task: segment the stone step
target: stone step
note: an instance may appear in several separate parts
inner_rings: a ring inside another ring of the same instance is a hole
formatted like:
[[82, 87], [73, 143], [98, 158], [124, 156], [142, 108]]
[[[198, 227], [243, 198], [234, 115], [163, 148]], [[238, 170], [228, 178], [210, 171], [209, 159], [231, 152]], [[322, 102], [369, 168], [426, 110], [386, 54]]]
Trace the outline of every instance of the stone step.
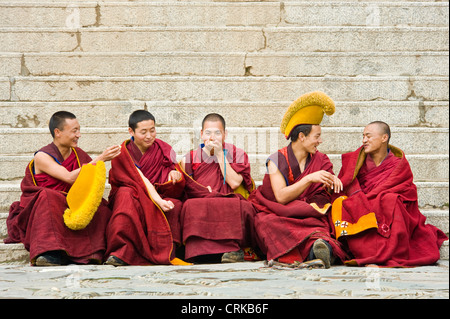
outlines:
[[[424, 154], [443, 155], [449, 153], [449, 128], [424, 128], [414, 127], [410, 128], [392, 127], [391, 144], [401, 148], [407, 155]], [[228, 127], [228, 141], [243, 149], [249, 154], [270, 154], [287, 145], [287, 141], [278, 128]], [[1, 139], [0, 143], [1, 155], [31, 155], [36, 151], [37, 145], [40, 147], [46, 145], [52, 141], [48, 129], [42, 128], [0, 128]], [[323, 144], [318, 148], [325, 154], [340, 154], [353, 151], [361, 146], [363, 127], [322, 127], [322, 134]], [[114, 128], [82, 128], [79, 146], [88, 153], [98, 153], [108, 146], [119, 144], [130, 137], [127, 128], [123, 126]], [[177, 153], [184, 154], [200, 144], [199, 134], [201, 127], [196, 124], [203, 119], [204, 114], [200, 114], [193, 122], [193, 127], [158, 127], [158, 137], [171, 145]]]
[[74, 29], [62, 28], [0, 28], [0, 40], [2, 44], [2, 52], [68, 52], [75, 51], [96, 52], [100, 51], [115, 52], [166, 52], [170, 51], [215, 52], [249, 52], [262, 50], [271, 51], [306, 52], [364, 52], [371, 51], [375, 48], [379, 51], [447, 51], [449, 43], [448, 38], [448, 27], [320, 27], [269, 27], [265, 28], [255, 27], [103, 27]]
[[[449, 158], [448, 154], [430, 155], [416, 154], [418, 155], [406, 155], [411, 167], [414, 177], [414, 182], [448, 182], [449, 172]], [[31, 155], [0, 155], [0, 169], [1, 173], [0, 180], [6, 182], [21, 181], [25, 173], [26, 168], [33, 156]], [[270, 154], [249, 154], [249, 159], [251, 166], [252, 177], [256, 180], [262, 180], [266, 172], [265, 162]], [[334, 172], [338, 174], [341, 167], [341, 155], [337, 154], [330, 154], [329, 157], [333, 165]], [[186, 154], [178, 153], [178, 161]], [[106, 164], [108, 171], [110, 167], [109, 161]], [[99, 155], [94, 153], [90, 155], [93, 157]]]
[[408, 52], [358, 52], [350, 53], [344, 52], [334, 53], [323, 52], [305, 53], [299, 53], [295, 52], [289, 53], [278, 52], [274, 53], [250, 53], [246, 55], [245, 66], [248, 74], [255, 76], [353, 76], [388, 76], [409, 75], [413, 76], [418, 75], [448, 75], [448, 52]]
[[[126, 3], [89, 2], [78, 4], [70, 3], [70, 5], [64, 3], [46, 4], [12, 4], [4, 7], [0, 6], [0, 11], [11, 18], [6, 20], [0, 26], [55, 27], [64, 27], [73, 28], [107, 26], [214, 26], [277, 25], [281, 18], [281, 7], [280, 2], [254, 3], [232, 3], [178, 2], [152, 2]], [[18, 24], [13, 20], [12, 16], [24, 17], [22, 22]], [[436, 13], [436, 9], [432, 9], [430, 5], [424, 7], [430, 7], [430, 14]], [[41, 19], [32, 19], [39, 16]], [[50, 23], [46, 20], [52, 19]]]
[[9, 100], [11, 99], [11, 89], [9, 81], [7, 78], [2, 77], [1, 79], [0, 77], [0, 101]]
[[117, 100], [190, 101], [228, 101], [232, 100], [251, 101], [294, 101], [301, 93], [318, 90], [325, 92], [336, 101], [371, 101], [376, 100], [399, 101], [411, 100], [432, 101], [448, 101], [449, 90], [448, 77], [430, 76], [416, 76], [338, 77], [334, 76], [318, 77], [222, 77], [200, 76], [196, 77], [182, 76], [109, 77], [85, 77], [59, 76], [39, 77], [19, 76], [10, 78], [0, 77], [0, 101], [94, 101]]
[[335, 25], [348, 26], [374, 26], [404, 25], [425, 26], [443, 26], [448, 25], [448, 3], [424, 2], [380, 2], [366, 1], [351, 3], [346, 1], [338, 2], [319, 2], [302, 1], [298, 2], [288, 2], [284, 3], [282, 17], [283, 21], [288, 24], [317, 26]]
[[[449, 181], [445, 182], [415, 182], [418, 194], [418, 204], [421, 209], [448, 209], [449, 205]], [[12, 203], [19, 200], [21, 195], [20, 184], [18, 181], [11, 183], [0, 183], [0, 210], [9, 211], [9, 208]], [[110, 190], [110, 185], [106, 184], [104, 197], [107, 198]], [[255, 181], [257, 186], [261, 185], [261, 181]]]
[[[265, 49], [276, 51], [283, 51], [296, 52], [303, 51], [314, 52], [319, 51], [324, 52], [331, 51], [335, 52], [362, 51], [370, 51], [375, 48], [379, 51], [422, 51], [426, 50], [433, 51], [445, 51], [448, 46], [448, 28], [442, 27], [431, 28], [411, 27], [332, 27], [303, 28], [287, 27], [285, 28], [269, 28], [263, 29], [265, 38]], [[414, 45], [410, 45], [415, 41], [419, 41]]]
[[97, 3], [84, 1], [79, 3], [69, 2], [71, 3], [41, 1], [39, 2], [9, 1], [6, 3], [0, 3], [0, 27], [65, 27], [69, 28], [80, 27], [95, 26], [97, 22]]
[[30, 259], [29, 252], [25, 248], [23, 244], [5, 244], [1, 242], [0, 245], [0, 264], [5, 264], [18, 265], [22, 264], [25, 265], [30, 263]]
[[448, 3], [424, 2], [382, 2], [378, 3], [368, 2], [358, 2], [349, 4], [348, 2], [307, 1], [297, 2], [151, 2], [99, 2], [89, 1], [69, 4], [61, 2], [49, 3], [26, 3], [14, 1], [5, 4], [0, 4], [0, 27], [66, 27], [70, 28], [108, 26], [206, 26], [279, 25], [283, 24], [305, 26], [390, 26], [394, 25], [431, 26], [448, 26]]
[[71, 76], [143, 76], [166, 75], [197, 76], [242, 76], [246, 75], [257, 76], [378, 76], [449, 76], [449, 62], [448, 52], [330, 52], [280, 53], [269, 52], [265, 53], [225, 52], [216, 53], [200, 52], [160, 52], [156, 53], [146, 52], [115, 53], [99, 52], [49, 52], [47, 53], [6, 53], [0, 54], [0, 76], [17, 76], [21, 75], [38, 76], [66, 75]]
[[[147, 109], [156, 117], [157, 127], [190, 127], [202, 125], [192, 120], [212, 112], [219, 112], [225, 117], [228, 127], [279, 127], [281, 121], [285, 111], [292, 101], [262, 101], [256, 102], [240, 101], [139, 101], [131, 101], [49, 102], [0, 102], [0, 128], [46, 128], [50, 117], [55, 111], [64, 110], [72, 112], [76, 115], [83, 129], [87, 127], [122, 127], [128, 123], [128, 117], [136, 109]], [[336, 101], [336, 111], [331, 117], [325, 116], [322, 123], [325, 126], [334, 126], [343, 127], [354, 126], [363, 127], [372, 121], [381, 120], [386, 122], [393, 127], [449, 127], [449, 101], [424, 101], [412, 100], [410, 101]], [[246, 116], [236, 116], [237, 112]]]

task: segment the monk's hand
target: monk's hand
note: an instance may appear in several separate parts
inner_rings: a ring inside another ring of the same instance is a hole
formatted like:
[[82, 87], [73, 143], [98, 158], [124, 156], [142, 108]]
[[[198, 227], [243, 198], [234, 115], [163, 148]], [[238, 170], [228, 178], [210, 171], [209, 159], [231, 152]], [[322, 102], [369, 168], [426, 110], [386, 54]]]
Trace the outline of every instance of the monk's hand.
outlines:
[[172, 210], [174, 207], [175, 206], [172, 201], [171, 201], [162, 200], [158, 202], [158, 204], [163, 211], [166, 212]]
[[211, 144], [213, 144], [214, 152], [215, 155], [218, 156], [223, 156], [223, 146], [220, 140], [216, 140]]
[[314, 172], [308, 175], [309, 181], [312, 183], [321, 183], [326, 187], [330, 188], [331, 190], [333, 187], [334, 179], [334, 175], [329, 172], [322, 170]]
[[173, 170], [169, 172], [168, 177], [168, 181], [172, 181], [174, 185], [178, 180], [180, 180], [182, 176], [181, 173], [176, 170]]
[[204, 150], [207, 154], [211, 156], [214, 155], [214, 151], [212, 151], [213, 149], [214, 148], [211, 140], [206, 140], [205, 142], [204, 140], [205, 147], [204, 145]]
[[334, 174], [334, 180], [332, 190], [333, 188], [335, 193], [339, 193], [343, 191], [343, 184], [341, 180], [336, 176]]
[[207, 151], [211, 156], [215, 155], [217, 156], [223, 154], [223, 150], [222, 146], [221, 141], [217, 140], [209, 140], [205, 142], [205, 148]]
[[98, 160], [101, 160], [105, 162], [111, 160], [119, 155], [120, 155], [121, 146], [119, 145], [115, 145], [110, 147], [109, 147], [99, 156]]

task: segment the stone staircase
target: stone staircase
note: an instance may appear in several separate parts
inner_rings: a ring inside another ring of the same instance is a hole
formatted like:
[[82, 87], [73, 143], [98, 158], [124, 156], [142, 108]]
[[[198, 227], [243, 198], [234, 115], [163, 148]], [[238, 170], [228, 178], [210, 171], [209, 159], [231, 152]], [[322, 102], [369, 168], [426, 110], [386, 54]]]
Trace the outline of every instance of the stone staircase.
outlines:
[[[90, 1], [17, 0], [0, 1], [0, 240], [6, 236], [6, 219], [10, 204], [20, 198], [20, 183], [27, 164], [36, 150], [51, 141], [47, 126], [49, 117], [57, 110], [67, 110], [76, 114], [83, 128], [79, 146], [95, 156], [108, 145], [119, 144], [127, 137], [127, 118], [135, 109], [147, 109], [157, 117], [158, 137], [172, 144], [180, 157], [197, 144], [201, 120], [208, 112], [220, 112], [227, 120], [228, 140], [247, 151], [251, 159], [253, 178], [260, 184], [265, 171], [264, 162], [268, 155], [287, 144], [278, 127], [287, 105], [306, 91], [323, 90], [336, 101], [336, 114], [324, 119], [322, 152], [329, 154], [337, 173], [341, 167], [340, 154], [360, 147], [363, 127], [372, 120], [384, 120], [392, 126], [392, 144], [404, 150], [412, 166], [419, 195], [419, 204], [428, 221], [449, 234], [449, 80], [449, 11], [448, 1], [327, 1], [254, 1], [214, 0], [190, 1], [161, 0], [157, 1]], [[28, 263], [28, 254], [22, 245], [0, 245], [0, 263]], [[448, 241], [441, 249], [441, 258], [448, 260]]]

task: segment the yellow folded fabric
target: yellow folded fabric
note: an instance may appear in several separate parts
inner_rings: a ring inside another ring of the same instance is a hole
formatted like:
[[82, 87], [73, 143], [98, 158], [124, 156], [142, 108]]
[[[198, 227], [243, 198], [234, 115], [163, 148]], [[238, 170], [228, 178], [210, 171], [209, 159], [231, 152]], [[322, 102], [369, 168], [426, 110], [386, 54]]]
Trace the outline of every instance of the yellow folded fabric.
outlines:
[[171, 260], [171, 264], [173, 265], [184, 266], [194, 265], [191, 263], [189, 263], [182, 260], [178, 258], [175, 258]]
[[353, 224], [347, 221], [343, 220], [342, 213], [343, 201], [347, 199], [347, 196], [340, 196], [333, 202], [332, 206], [332, 210], [331, 214], [333, 223], [335, 229], [336, 239], [338, 239], [342, 236], [348, 236], [357, 234], [371, 228], [378, 228], [375, 212], [370, 212], [365, 215], [361, 216], [357, 222]]

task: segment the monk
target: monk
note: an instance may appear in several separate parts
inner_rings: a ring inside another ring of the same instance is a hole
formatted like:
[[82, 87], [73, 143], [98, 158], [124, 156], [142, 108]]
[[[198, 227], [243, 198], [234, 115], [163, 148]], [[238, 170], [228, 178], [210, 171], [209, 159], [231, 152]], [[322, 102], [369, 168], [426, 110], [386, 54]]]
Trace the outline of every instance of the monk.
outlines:
[[107, 228], [107, 259], [106, 264], [115, 266], [130, 265], [171, 264], [173, 260], [177, 260], [174, 255], [177, 245], [181, 245], [179, 218], [182, 206], [180, 199], [183, 195], [185, 182], [176, 160], [176, 155], [171, 146], [156, 137], [155, 117], [146, 110], [137, 110], [130, 115], [128, 130], [131, 138], [122, 143], [120, 155], [112, 161], [112, 167], [109, 173], [109, 181], [111, 185], [109, 200], [113, 213]]
[[203, 119], [201, 133], [202, 144], [196, 149], [190, 151], [180, 162], [186, 177], [186, 191], [187, 199], [184, 203], [180, 220], [185, 251], [185, 258], [196, 262], [209, 261], [234, 262], [244, 261], [244, 249], [249, 248], [254, 248], [255, 240], [253, 226], [253, 219], [256, 212], [253, 206], [244, 199], [253, 189], [253, 181], [250, 174], [250, 166], [247, 154], [242, 150], [231, 144], [225, 142], [227, 134], [225, 121], [223, 117], [216, 113], [210, 113]]
[[312, 92], [303, 95], [291, 104], [284, 117], [280, 129], [287, 139], [291, 140], [290, 144], [270, 156], [266, 162], [267, 172], [260, 187], [249, 198], [258, 211], [255, 221], [255, 228], [257, 233], [259, 246], [269, 260], [276, 260], [284, 264], [303, 263], [312, 267], [329, 268], [336, 256], [341, 259], [346, 255], [339, 242], [332, 238], [328, 218], [328, 212], [331, 205], [331, 196], [328, 191], [332, 189], [338, 193], [341, 189], [341, 182], [333, 173], [332, 164], [326, 155], [318, 151], [318, 146], [322, 143], [320, 123], [325, 111], [329, 115], [334, 113], [334, 102], [323, 92]]
[[353, 152], [342, 155], [342, 167], [339, 175], [344, 187], [344, 192], [333, 203], [332, 218], [337, 238], [344, 243], [351, 253], [351, 257], [345, 263], [349, 265], [362, 266], [372, 264], [389, 267], [405, 267], [427, 265], [435, 263], [440, 257], [439, 249], [443, 242], [448, 239], [444, 233], [433, 225], [425, 224], [426, 218], [418, 209], [417, 189], [413, 182], [413, 174], [403, 151], [389, 143], [391, 135], [389, 125], [380, 121], [375, 121], [366, 126], [363, 133], [362, 146]]
[[30, 253], [31, 264], [38, 266], [53, 266], [74, 263], [84, 264], [91, 263], [102, 263], [106, 248], [105, 231], [111, 212], [104, 198], [88, 227], [81, 230], [71, 230], [64, 224], [63, 214], [67, 206], [66, 196], [72, 185], [76, 180], [82, 165], [99, 161], [108, 161], [120, 154], [120, 146], [109, 147], [99, 156], [93, 160], [90, 156], [77, 146], [80, 136], [80, 125], [74, 114], [64, 111], [60, 111], [53, 114], [49, 123], [50, 132], [53, 138], [53, 142], [37, 151], [26, 169], [24, 178], [21, 183], [22, 194], [20, 200], [11, 205], [9, 215], [7, 220], [8, 236], [4, 243], [23, 243], [25, 247]]

